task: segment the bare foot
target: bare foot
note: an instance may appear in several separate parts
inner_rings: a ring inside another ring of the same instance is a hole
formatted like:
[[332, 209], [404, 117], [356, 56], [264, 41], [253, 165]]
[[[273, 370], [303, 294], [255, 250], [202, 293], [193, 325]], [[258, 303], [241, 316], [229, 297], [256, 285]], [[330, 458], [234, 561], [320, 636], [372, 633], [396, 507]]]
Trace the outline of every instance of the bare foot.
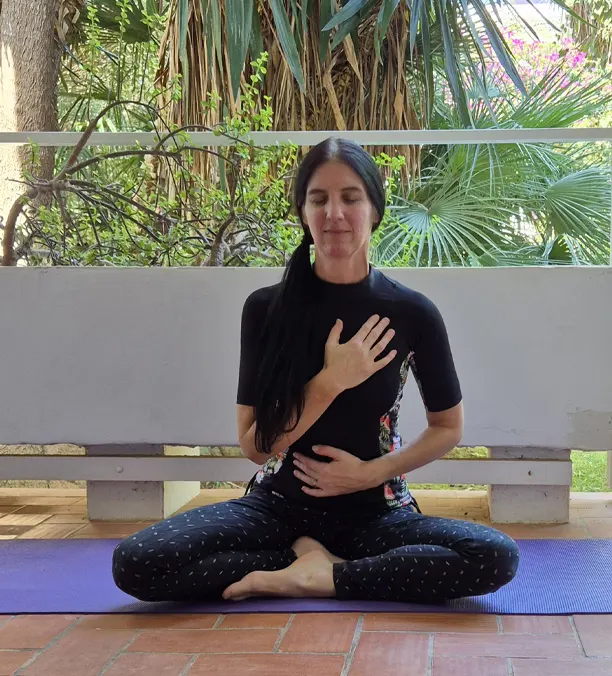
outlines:
[[291, 547], [298, 558], [302, 557], [306, 554], [312, 551], [322, 551], [332, 563], [342, 563], [344, 560], [334, 555], [330, 552], [319, 542], [307, 536], [302, 536], [295, 541]]
[[241, 600], [255, 596], [308, 597], [335, 597], [335, 588], [333, 578], [333, 564], [325, 553], [319, 550], [313, 550], [301, 556], [287, 568], [277, 571], [255, 571], [247, 575], [241, 580], [229, 586], [223, 593], [223, 598], [227, 600]]

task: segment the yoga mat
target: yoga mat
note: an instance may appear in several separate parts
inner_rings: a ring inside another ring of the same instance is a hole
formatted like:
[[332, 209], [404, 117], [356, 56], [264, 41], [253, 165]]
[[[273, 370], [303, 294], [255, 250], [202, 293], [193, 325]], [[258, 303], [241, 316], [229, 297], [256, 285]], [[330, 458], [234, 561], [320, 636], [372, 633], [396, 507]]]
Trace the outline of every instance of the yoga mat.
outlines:
[[0, 614], [172, 613], [359, 612], [458, 612], [508, 614], [612, 614], [612, 540], [517, 540], [521, 555], [518, 573], [510, 583], [496, 592], [484, 596], [468, 597], [437, 605], [428, 605], [366, 601], [339, 601], [331, 599], [251, 599], [241, 602], [189, 603], [147, 603], [138, 601], [118, 589], [114, 584], [111, 573], [111, 555], [119, 540], [106, 539], [32, 540], [0, 541]]

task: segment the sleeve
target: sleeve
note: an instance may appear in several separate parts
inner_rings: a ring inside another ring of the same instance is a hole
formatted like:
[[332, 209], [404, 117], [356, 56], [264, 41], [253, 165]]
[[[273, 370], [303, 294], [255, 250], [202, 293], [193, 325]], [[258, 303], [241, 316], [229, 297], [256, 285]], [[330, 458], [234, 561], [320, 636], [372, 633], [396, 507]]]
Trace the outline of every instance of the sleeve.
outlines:
[[410, 366], [420, 391], [423, 402], [428, 412], [439, 412], [453, 407], [461, 402], [462, 394], [444, 321], [438, 308], [431, 300], [423, 296], [420, 305], [413, 330], [414, 340], [411, 347]]
[[265, 321], [268, 303], [261, 290], [256, 290], [246, 300], [243, 307], [241, 321], [240, 348], [239, 373], [237, 392], [237, 405], [255, 406], [256, 379], [257, 373], [259, 344]]

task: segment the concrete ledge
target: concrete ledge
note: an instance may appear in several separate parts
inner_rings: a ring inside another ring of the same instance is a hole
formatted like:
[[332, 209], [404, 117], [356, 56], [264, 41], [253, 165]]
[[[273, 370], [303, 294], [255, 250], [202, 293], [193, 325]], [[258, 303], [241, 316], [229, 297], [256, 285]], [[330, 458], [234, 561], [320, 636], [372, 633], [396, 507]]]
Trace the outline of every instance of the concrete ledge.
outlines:
[[[570, 485], [518, 485], [496, 483], [489, 486], [488, 491], [490, 522], [500, 524], [507, 523], [536, 524], [569, 523]], [[556, 449], [530, 448], [498, 448], [489, 449], [489, 457], [495, 460], [507, 460], [512, 459], [527, 463], [535, 460], [544, 461], [552, 458], [565, 459], [571, 470], [570, 450], [560, 451]]]

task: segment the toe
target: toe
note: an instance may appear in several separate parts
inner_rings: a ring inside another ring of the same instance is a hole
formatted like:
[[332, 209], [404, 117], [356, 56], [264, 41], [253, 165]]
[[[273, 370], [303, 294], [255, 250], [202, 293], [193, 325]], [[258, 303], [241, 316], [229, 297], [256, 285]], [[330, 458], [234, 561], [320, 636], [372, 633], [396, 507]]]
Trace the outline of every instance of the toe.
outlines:
[[240, 600], [244, 598], [248, 595], [248, 584], [242, 580], [238, 582], [233, 584], [226, 588], [222, 595], [225, 600]]

